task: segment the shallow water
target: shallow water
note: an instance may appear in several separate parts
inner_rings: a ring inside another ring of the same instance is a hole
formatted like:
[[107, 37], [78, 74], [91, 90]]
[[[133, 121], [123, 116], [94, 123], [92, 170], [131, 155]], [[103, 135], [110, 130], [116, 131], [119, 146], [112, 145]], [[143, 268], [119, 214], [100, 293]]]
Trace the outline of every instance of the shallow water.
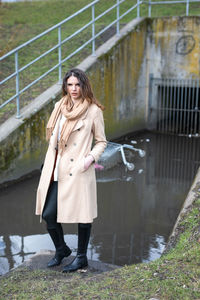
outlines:
[[[120, 153], [113, 151], [114, 155], [104, 167], [104, 170], [97, 172], [98, 188], [98, 217], [94, 222], [88, 252], [88, 258], [114, 264], [120, 265], [151, 261], [159, 257], [163, 251], [178, 214], [200, 164], [200, 139], [181, 137], [169, 136], [145, 132], [125, 139], [120, 143], [132, 145], [136, 148], [144, 151], [145, 155], [131, 150], [125, 150], [127, 161], [134, 163], [135, 167], [133, 171], [128, 171], [122, 162]], [[35, 205], [35, 195], [39, 178], [39, 173], [31, 177], [3, 189], [0, 192], [0, 274], [4, 274], [21, 263], [36, 252], [45, 249], [54, 250], [53, 244], [46, 233], [45, 224], [39, 222], [39, 217], [34, 215]], [[77, 244], [77, 224], [72, 225], [64, 224], [65, 241], [72, 249], [75, 256]]]

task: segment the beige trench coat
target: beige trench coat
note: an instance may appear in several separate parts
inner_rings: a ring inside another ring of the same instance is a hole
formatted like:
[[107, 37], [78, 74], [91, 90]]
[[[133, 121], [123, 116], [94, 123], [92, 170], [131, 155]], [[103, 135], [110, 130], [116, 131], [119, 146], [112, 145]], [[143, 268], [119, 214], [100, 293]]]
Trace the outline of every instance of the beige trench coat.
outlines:
[[[97, 216], [97, 205], [96, 182], [94, 163], [86, 170], [84, 168], [84, 159], [88, 154], [92, 154], [96, 162], [104, 150], [107, 144], [104, 129], [104, 123], [102, 110], [95, 104], [91, 104], [85, 114], [80, 118], [72, 132], [67, 142], [66, 148], [62, 156], [61, 156], [58, 168], [58, 186], [57, 209], [57, 222], [62, 223], [91, 223]], [[43, 167], [37, 191], [36, 210], [36, 214], [41, 216], [44, 206], [53, 170], [56, 152], [59, 118], [56, 125], [50, 140]], [[92, 148], [93, 138], [94, 140], [94, 145]]]

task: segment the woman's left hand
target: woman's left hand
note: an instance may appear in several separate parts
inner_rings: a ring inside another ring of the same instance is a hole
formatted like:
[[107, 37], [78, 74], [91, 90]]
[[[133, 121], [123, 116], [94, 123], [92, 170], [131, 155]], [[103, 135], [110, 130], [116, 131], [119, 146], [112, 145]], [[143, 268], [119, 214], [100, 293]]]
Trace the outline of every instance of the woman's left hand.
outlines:
[[94, 160], [93, 156], [89, 154], [86, 158], [85, 156], [84, 165], [85, 170], [87, 170], [94, 161]]

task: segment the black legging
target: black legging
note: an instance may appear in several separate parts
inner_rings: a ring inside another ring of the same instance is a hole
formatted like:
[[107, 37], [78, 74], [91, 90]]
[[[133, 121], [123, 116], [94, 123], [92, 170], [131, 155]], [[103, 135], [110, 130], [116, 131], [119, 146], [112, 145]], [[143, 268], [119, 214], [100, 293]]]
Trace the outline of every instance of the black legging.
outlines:
[[[46, 221], [47, 225], [47, 230], [50, 231], [50, 230], [55, 229], [59, 231], [59, 232], [63, 232], [62, 227], [60, 223], [57, 223], [57, 198], [58, 182], [56, 181], [51, 182], [48, 192], [44, 208], [42, 215], [42, 218]], [[83, 253], [86, 249], [84, 248], [87, 247], [91, 229], [91, 223], [78, 223], [78, 233], [79, 239], [78, 244], [79, 252]]]
[[42, 215], [42, 218], [46, 221], [48, 230], [49, 229], [53, 229], [56, 227], [57, 221], [57, 191], [58, 183], [57, 181], [53, 181], [50, 185], [48, 191], [46, 199], [45, 204]]

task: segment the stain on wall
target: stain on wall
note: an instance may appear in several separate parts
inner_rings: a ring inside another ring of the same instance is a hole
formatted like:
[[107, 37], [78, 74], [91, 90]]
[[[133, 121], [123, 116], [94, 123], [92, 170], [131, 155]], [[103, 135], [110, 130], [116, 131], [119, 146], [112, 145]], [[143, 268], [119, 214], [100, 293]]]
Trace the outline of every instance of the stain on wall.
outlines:
[[150, 63], [149, 67], [152, 71], [149, 73], [153, 73], [155, 77], [182, 78], [190, 78], [194, 79], [199, 78], [200, 74], [200, 17], [170, 17], [166, 18], [156, 18], [149, 21], [147, 43], [148, 55], [150, 58]]
[[146, 23], [144, 22], [120, 41], [118, 44], [107, 53], [98, 59], [98, 62], [89, 69], [88, 73], [91, 80], [96, 97], [105, 105], [105, 110], [104, 114], [106, 126], [106, 133], [109, 138], [114, 138], [127, 133], [128, 132], [139, 130], [145, 128], [145, 110], [144, 101], [138, 98], [138, 93], [139, 79], [141, 75], [142, 65], [144, 61], [146, 46]]

